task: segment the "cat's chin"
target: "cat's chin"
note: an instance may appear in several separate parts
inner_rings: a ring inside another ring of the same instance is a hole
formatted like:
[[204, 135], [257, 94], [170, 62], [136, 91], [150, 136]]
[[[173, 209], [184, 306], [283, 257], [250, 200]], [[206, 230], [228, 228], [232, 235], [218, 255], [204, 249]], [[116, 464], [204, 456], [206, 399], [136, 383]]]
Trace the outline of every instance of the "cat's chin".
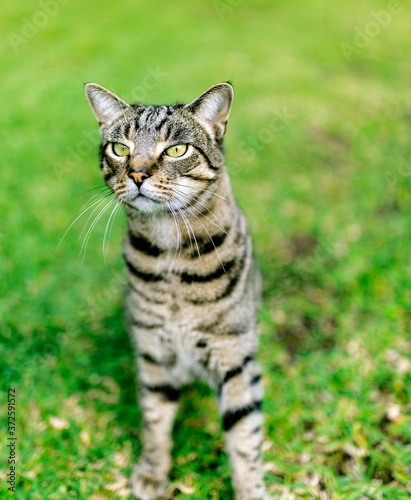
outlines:
[[163, 212], [167, 209], [166, 205], [158, 201], [152, 199], [145, 196], [140, 195], [132, 199], [125, 202], [128, 207], [142, 213], [147, 214], [155, 214]]

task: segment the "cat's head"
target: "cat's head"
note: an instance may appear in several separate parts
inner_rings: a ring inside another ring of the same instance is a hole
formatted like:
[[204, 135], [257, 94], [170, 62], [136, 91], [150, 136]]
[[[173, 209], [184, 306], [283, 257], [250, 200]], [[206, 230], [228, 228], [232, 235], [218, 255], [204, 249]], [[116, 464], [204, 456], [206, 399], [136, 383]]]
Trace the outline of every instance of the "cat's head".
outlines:
[[187, 105], [177, 104], [166, 106], [149, 106], [138, 104], [129, 105], [110, 91], [94, 83], [88, 83], [85, 87], [85, 93], [95, 116], [100, 124], [101, 141], [100, 162], [104, 178], [110, 188], [121, 202], [144, 213], [154, 213], [163, 209], [182, 208], [208, 191], [215, 191], [224, 165], [224, 154], [222, 141], [233, 98], [233, 89], [229, 83], [220, 83], [210, 88], [196, 99]]

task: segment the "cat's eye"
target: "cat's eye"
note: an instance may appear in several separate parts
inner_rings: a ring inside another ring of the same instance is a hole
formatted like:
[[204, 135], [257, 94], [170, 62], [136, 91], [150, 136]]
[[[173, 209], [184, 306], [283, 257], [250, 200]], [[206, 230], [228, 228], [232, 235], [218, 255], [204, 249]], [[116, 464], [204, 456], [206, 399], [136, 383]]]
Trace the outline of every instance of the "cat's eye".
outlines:
[[187, 144], [179, 144], [170, 147], [166, 149], [164, 153], [168, 156], [173, 157], [179, 157], [183, 156], [186, 153], [187, 149]]
[[130, 148], [127, 146], [121, 143], [113, 143], [113, 150], [116, 155], [120, 157], [128, 156], [130, 153]]

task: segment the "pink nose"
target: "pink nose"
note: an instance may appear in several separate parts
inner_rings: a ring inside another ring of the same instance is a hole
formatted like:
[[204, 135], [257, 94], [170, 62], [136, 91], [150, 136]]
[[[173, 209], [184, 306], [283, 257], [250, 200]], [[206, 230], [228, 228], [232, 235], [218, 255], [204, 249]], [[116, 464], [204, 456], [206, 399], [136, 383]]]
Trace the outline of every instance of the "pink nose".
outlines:
[[140, 187], [145, 179], [149, 177], [146, 173], [142, 172], [131, 172], [130, 174], [129, 172], [129, 177], [132, 178], [137, 186]]

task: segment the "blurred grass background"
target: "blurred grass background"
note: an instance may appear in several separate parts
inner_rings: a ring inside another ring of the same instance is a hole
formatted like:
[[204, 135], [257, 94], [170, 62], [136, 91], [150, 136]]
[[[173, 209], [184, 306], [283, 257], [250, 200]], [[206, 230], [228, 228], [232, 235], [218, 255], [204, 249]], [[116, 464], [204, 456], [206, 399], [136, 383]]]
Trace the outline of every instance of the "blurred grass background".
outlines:
[[[124, 274], [121, 253], [124, 217], [115, 222], [105, 268], [101, 244], [107, 218], [100, 221], [91, 236], [83, 266], [78, 260], [85, 216], [74, 225], [58, 249], [60, 238], [93, 193], [84, 193], [101, 184], [97, 156], [99, 140], [96, 123], [83, 94], [83, 83], [93, 81], [113, 90], [126, 100], [158, 104], [190, 101], [215, 82], [231, 80], [236, 96], [226, 137], [227, 161], [235, 193], [248, 218], [265, 281], [260, 358], [264, 367], [266, 423], [264, 449], [266, 481], [272, 497], [284, 499], [410, 499], [411, 492], [410, 310], [411, 306], [410, 218], [411, 202], [411, 121], [410, 4], [405, 1], [366, 0], [290, 2], [225, 0], [190, 2], [183, 0], [89, 2], [53, 0], [3, 3], [1, 18], [1, 104], [0, 261], [1, 479], [0, 492], [6, 496], [6, 388], [18, 389], [18, 451], [16, 499], [130, 499], [127, 480], [140, 449], [140, 414], [136, 401], [132, 350], [122, 322], [122, 289]], [[201, 385], [186, 391], [174, 432], [175, 443], [171, 490], [176, 498], [232, 499], [229, 469], [213, 393]]]

